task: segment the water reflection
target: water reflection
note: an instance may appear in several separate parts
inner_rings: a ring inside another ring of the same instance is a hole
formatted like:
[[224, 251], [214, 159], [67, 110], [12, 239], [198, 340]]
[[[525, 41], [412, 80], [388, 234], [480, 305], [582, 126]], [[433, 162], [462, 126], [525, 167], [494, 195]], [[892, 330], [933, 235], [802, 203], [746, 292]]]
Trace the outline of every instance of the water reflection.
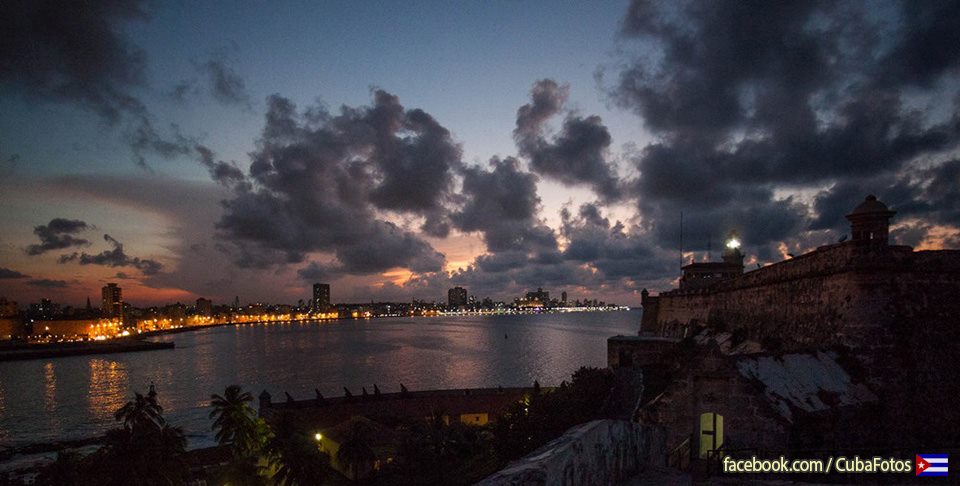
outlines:
[[50, 360], [0, 363], [0, 447], [98, 435], [117, 425], [112, 413], [130, 399], [133, 391], [143, 392], [154, 381], [166, 416], [174, 425], [183, 426], [195, 447], [210, 435], [209, 396], [236, 382], [255, 395], [266, 389], [279, 401], [286, 390], [299, 399], [313, 397], [315, 388], [326, 396], [341, 396], [345, 385], [357, 394], [364, 385], [370, 393], [375, 382], [383, 392], [397, 392], [401, 382], [411, 390], [489, 386], [529, 386], [536, 378], [544, 386], [557, 385], [581, 366], [606, 366], [606, 338], [616, 334], [635, 334], [640, 313], [623, 312], [569, 315], [494, 316], [417, 319], [402, 318], [287, 325], [240, 325], [158, 337], [163, 341], [176, 341], [176, 349], [111, 355], [67, 357]]
[[55, 370], [53, 362], [48, 362], [43, 365], [44, 381], [44, 407], [47, 412], [55, 412], [57, 403], [56, 400], [56, 390], [57, 384]]
[[88, 391], [88, 411], [100, 422], [112, 421], [114, 412], [125, 403], [128, 386], [128, 378], [125, 364], [116, 361], [101, 359], [91, 359], [89, 365], [90, 385]]

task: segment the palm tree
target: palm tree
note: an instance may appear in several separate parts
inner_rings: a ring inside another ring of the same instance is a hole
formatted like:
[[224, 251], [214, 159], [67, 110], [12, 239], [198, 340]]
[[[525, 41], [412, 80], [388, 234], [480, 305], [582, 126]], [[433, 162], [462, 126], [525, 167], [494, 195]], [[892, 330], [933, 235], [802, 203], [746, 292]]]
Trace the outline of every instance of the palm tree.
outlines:
[[269, 431], [264, 421], [256, 417], [256, 411], [248, 404], [253, 401], [253, 396], [248, 392], [244, 392], [239, 385], [230, 385], [225, 390], [223, 395], [211, 394], [211, 405], [213, 409], [209, 415], [214, 421], [212, 428], [215, 432], [218, 443], [231, 449], [232, 459], [224, 471], [220, 479], [224, 484], [237, 485], [258, 485], [264, 482], [262, 474], [264, 468], [259, 463], [259, 456]]
[[337, 452], [337, 461], [344, 466], [350, 471], [353, 480], [358, 480], [359, 472], [361, 467], [372, 464], [376, 457], [375, 453], [370, 446], [370, 435], [368, 427], [363, 422], [355, 420], [350, 426], [347, 436], [341, 444]]
[[209, 415], [214, 421], [212, 427], [216, 431], [216, 438], [219, 444], [225, 446], [231, 446], [234, 456], [246, 456], [258, 453], [264, 441], [258, 432], [256, 411], [248, 404], [253, 401], [253, 396], [248, 392], [244, 392], [239, 385], [229, 385], [223, 395], [212, 394], [211, 399], [211, 405], [213, 409]]
[[182, 484], [188, 473], [183, 457], [187, 441], [180, 427], [173, 427], [165, 422], [153, 386], [145, 397], [137, 392], [134, 399], [115, 411], [116, 420], [123, 421], [123, 427], [107, 431], [105, 446], [93, 456], [94, 469], [100, 476], [97, 482], [103, 484], [143, 485], [166, 484]]
[[162, 409], [157, 400], [157, 394], [153, 385], [151, 384], [148, 394], [145, 396], [135, 391], [135, 399], [128, 402], [115, 412], [114, 417], [119, 421], [123, 421], [123, 428], [130, 430], [144, 426], [149, 426], [160, 427], [164, 424], [164, 420], [162, 416]]
[[329, 474], [329, 456], [321, 451], [313, 439], [297, 428], [293, 421], [287, 415], [282, 415], [274, 427], [272, 436], [268, 440], [265, 448], [270, 464], [276, 469], [273, 478], [275, 484], [291, 486], [320, 484]]

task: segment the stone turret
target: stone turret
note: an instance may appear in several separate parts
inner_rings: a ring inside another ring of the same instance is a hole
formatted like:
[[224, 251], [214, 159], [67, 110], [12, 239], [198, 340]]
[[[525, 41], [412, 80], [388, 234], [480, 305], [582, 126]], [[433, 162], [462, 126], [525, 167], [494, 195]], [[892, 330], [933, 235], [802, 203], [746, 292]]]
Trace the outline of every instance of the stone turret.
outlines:
[[743, 265], [744, 255], [741, 251], [741, 243], [738, 235], [736, 231], [731, 231], [728, 236], [723, 254], [722, 256], [723, 262], [731, 266], [736, 266], [740, 268], [739, 274], [743, 272]]
[[846, 217], [851, 222], [851, 240], [860, 244], [883, 245], [888, 245], [890, 219], [896, 212], [891, 210], [875, 196], [871, 194]]

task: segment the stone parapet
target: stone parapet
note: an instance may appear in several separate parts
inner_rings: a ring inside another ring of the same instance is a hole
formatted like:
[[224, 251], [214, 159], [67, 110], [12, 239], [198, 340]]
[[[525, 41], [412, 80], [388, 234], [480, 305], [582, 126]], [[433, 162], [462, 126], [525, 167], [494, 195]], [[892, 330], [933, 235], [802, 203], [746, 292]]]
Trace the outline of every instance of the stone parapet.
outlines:
[[618, 484], [643, 472], [663, 465], [666, 457], [664, 433], [659, 427], [638, 424], [623, 420], [597, 420], [573, 427], [561, 436], [477, 484], [486, 486], [505, 485], [562, 484], [601, 485]]

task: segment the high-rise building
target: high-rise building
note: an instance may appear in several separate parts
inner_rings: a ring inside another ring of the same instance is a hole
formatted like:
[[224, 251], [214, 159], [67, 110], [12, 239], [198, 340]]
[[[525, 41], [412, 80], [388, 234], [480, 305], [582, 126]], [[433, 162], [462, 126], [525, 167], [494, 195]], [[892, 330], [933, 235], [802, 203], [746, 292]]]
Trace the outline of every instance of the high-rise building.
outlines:
[[101, 310], [104, 316], [113, 318], [114, 317], [123, 319], [123, 310], [122, 289], [115, 283], [109, 283], [102, 288], [102, 299]]
[[330, 284], [316, 283], [313, 286], [313, 309], [319, 311], [326, 311], [330, 305]]
[[196, 302], [196, 314], [201, 316], [208, 317], [212, 316], [212, 301], [208, 299], [202, 298], [198, 298]]
[[467, 289], [458, 286], [448, 290], [448, 307], [459, 307], [466, 306], [467, 302]]
[[568, 296], [566, 291], [562, 291], [561, 294], [561, 303], [565, 305], [566, 305]]

